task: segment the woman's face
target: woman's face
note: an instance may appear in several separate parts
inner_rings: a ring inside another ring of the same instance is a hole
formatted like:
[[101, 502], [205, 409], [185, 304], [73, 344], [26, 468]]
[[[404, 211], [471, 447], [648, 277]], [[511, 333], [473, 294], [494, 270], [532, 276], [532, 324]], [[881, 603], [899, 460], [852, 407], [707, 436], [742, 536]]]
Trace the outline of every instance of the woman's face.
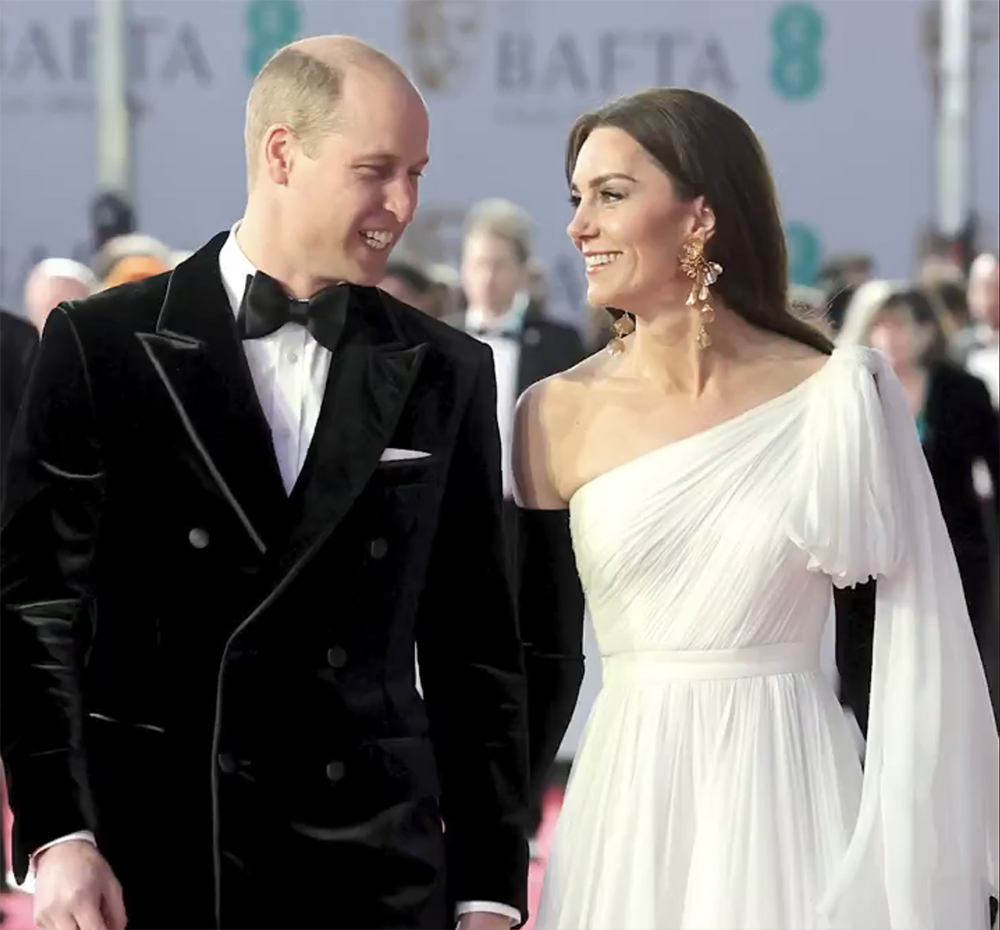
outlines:
[[898, 304], [890, 304], [879, 313], [871, 330], [869, 339], [871, 346], [881, 352], [895, 370], [907, 370], [916, 367], [927, 350], [933, 337], [932, 327], [917, 323], [908, 307]]
[[664, 295], [684, 277], [678, 266], [678, 257], [684, 238], [699, 227], [699, 212], [705, 213], [701, 198], [689, 202], [678, 199], [669, 176], [630, 134], [614, 127], [595, 128], [581, 147], [573, 172], [571, 191], [574, 214], [566, 232], [584, 257], [588, 285], [587, 302], [596, 307], [614, 307], [642, 314], [643, 307], [663, 301]]

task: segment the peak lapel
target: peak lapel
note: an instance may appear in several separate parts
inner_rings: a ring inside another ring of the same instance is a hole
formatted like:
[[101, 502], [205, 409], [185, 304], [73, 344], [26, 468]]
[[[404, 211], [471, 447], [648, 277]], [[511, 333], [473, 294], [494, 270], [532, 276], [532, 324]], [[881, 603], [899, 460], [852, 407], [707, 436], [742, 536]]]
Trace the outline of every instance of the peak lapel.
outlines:
[[418, 374], [427, 345], [407, 345], [395, 321], [374, 288], [355, 288], [344, 336], [332, 359], [319, 419], [301, 476], [290, 499], [290, 513], [293, 523], [281, 561], [283, 571], [305, 557], [335, 529], [371, 477], [395, 429]]
[[153, 366], [162, 381], [194, 449], [193, 464], [226, 499], [257, 549], [263, 554], [277, 527], [277, 522], [287, 502], [274, 453], [270, 430], [259, 404], [228, 299], [221, 280], [217, 257], [227, 234], [220, 234], [173, 272], [155, 332], [137, 334]]

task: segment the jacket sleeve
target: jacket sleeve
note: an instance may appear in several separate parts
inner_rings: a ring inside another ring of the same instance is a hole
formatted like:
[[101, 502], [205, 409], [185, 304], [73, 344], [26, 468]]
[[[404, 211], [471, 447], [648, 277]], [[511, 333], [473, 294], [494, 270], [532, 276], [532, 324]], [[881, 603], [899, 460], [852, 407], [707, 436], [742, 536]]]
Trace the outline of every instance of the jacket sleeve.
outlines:
[[60, 306], [49, 317], [11, 441], [0, 545], [0, 621], [3, 638], [0, 711], [0, 750], [8, 779], [10, 804], [14, 814], [14, 863], [17, 876], [25, 875], [29, 854], [55, 838], [95, 827], [83, 740], [84, 716], [82, 678], [85, 653], [92, 634], [94, 549], [104, 497], [104, 475], [96, 439], [90, 386], [80, 342], [69, 315]]
[[496, 418], [496, 391], [491, 354], [484, 348], [454, 447], [418, 619], [418, 651], [421, 678], [442, 785], [442, 814], [445, 822], [450, 901], [497, 901], [527, 915], [527, 845], [525, 834], [528, 771], [523, 654], [507, 573], [501, 514], [500, 444]]

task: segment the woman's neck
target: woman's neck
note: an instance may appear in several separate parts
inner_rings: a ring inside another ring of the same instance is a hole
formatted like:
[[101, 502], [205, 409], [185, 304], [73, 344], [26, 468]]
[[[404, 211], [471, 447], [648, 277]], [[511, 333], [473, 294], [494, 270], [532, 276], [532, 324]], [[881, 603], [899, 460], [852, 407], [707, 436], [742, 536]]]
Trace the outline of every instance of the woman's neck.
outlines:
[[700, 348], [698, 337], [702, 322], [698, 308], [686, 306], [683, 298], [668, 307], [662, 305], [655, 312], [638, 317], [627, 360], [633, 374], [649, 382], [665, 393], [686, 395], [695, 398], [701, 395], [720, 362], [737, 359], [743, 356], [747, 347], [756, 341], [759, 333], [736, 313], [715, 300], [711, 302], [716, 312], [714, 322], [704, 324], [711, 338], [711, 346], [707, 349]]

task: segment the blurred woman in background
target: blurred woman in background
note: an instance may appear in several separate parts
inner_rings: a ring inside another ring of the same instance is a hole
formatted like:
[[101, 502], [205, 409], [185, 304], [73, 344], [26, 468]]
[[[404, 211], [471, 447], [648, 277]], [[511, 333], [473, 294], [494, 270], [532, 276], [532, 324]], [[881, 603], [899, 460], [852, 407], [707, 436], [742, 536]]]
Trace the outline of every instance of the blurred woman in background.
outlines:
[[[946, 337], [940, 315], [931, 299], [922, 291], [898, 282], [872, 281], [859, 288], [848, 307], [838, 342], [842, 345], [868, 345], [882, 352], [903, 385], [929, 466], [958, 563], [970, 616], [981, 651], [985, 627], [995, 610], [992, 601], [990, 538], [983, 518], [997, 520], [1000, 482], [1000, 423], [983, 383], [948, 360]], [[985, 466], [989, 476], [990, 507], [985, 509], [975, 476]]]

